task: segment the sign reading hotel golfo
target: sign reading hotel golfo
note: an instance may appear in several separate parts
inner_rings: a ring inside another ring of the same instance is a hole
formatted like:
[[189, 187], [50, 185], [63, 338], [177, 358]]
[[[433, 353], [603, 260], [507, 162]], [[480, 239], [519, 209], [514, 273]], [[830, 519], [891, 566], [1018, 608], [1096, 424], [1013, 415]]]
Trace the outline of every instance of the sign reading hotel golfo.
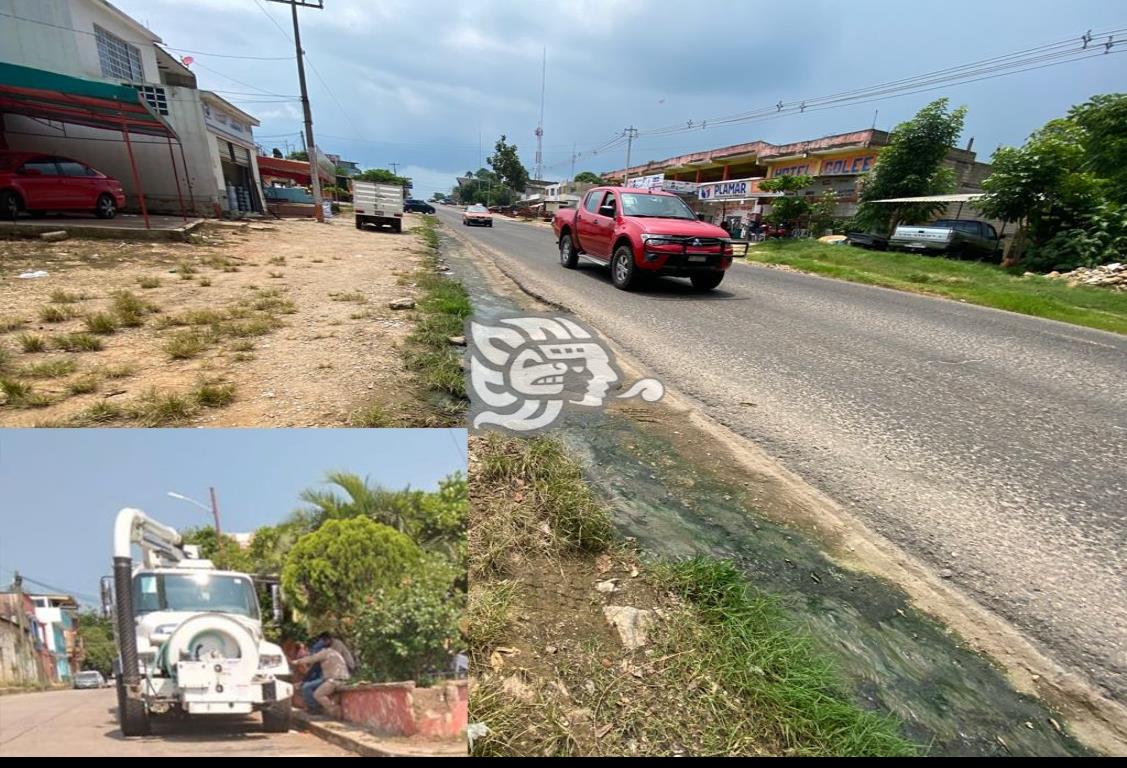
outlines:
[[703, 201], [718, 200], [729, 200], [745, 198], [758, 195], [760, 191], [758, 183], [761, 179], [743, 179], [718, 182], [702, 183], [697, 188], [698, 198]]
[[822, 161], [819, 175], [853, 175], [869, 172], [878, 157], [875, 153], [864, 154], [834, 159], [826, 159]]

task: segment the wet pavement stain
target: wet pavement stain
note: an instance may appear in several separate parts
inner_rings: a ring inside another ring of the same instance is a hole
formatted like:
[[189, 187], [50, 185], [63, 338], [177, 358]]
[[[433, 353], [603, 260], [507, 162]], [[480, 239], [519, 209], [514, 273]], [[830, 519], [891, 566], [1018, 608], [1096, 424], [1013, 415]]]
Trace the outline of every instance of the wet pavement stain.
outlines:
[[[708, 555], [737, 562], [755, 588], [777, 597], [838, 669], [843, 683], [862, 707], [892, 714], [902, 722], [904, 735], [935, 756], [1038, 755], [1055, 756], [1092, 754], [1056, 724], [1064, 720], [1036, 700], [1013, 690], [999, 667], [967, 647], [942, 625], [913, 609], [905, 593], [889, 582], [833, 563], [807, 534], [772, 523], [757, 512], [746, 488], [719, 479], [705, 467], [716, 459], [706, 456], [685, 457], [667, 440], [648, 433], [638, 422], [613, 414], [582, 418], [565, 410], [564, 418], [549, 431], [572, 449], [592, 484], [612, 508], [619, 533], [636, 539], [643, 553], [664, 559]], [[471, 294], [478, 322], [522, 309], [514, 298], [500, 295], [469, 255], [448, 235], [442, 235], [442, 254]]]

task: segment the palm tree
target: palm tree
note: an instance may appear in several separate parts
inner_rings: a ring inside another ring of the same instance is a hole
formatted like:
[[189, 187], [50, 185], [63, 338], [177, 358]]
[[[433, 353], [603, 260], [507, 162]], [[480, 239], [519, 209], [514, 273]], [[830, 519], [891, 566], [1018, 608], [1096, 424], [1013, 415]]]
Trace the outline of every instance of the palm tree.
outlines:
[[325, 482], [338, 488], [344, 492], [343, 496], [331, 490], [307, 489], [299, 497], [313, 508], [304, 512], [311, 515], [314, 529], [330, 519], [345, 519], [360, 516], [365, 516], [391, 527], [404, 534], [411, 535], [417, 506], [415, 499], [421, 493], [407, 489], [400, 491], [390, 491], [378, 485], [370, 484], [368, 479], [349, 472], [334, 471], [327, 474]]

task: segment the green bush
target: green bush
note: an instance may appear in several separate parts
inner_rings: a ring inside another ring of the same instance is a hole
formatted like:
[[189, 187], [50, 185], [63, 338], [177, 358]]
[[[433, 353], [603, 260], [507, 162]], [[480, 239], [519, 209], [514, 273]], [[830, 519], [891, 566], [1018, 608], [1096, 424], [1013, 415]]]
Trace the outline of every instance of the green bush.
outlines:
[[415, 573], [422, 559], [422, 551], [409, 537], [388, 526], [365, 517], [355, 517], [348, 519], [327, 520], [319, 529], [300, 538], [289, 552], [282, 574], [282, 587], [290, 603], [327, 628], [348, 634], [349, 619], [365, 597], [379, 590], [398, 587], [408, 575]]
[[415, 575], [407, 577], [398, 585], [376, 589], [366, 597], [356, 614], [351, 636], [361, 661], [361, 674], [365, 679], [382, 682], [412, 679], [423, 684], [447, 671], [452, 656], [460, 644], [458, 623], [465, 606], [465, 594], [454, 587], [457, 572], [440, 559], [432, 556], [425, 559]]

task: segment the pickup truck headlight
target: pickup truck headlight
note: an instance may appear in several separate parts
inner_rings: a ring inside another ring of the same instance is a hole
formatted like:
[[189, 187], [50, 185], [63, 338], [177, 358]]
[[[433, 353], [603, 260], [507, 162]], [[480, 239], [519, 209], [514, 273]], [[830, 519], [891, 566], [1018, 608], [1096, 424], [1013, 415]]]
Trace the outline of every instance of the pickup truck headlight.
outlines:
[[284, 661], [284, 656], [280, 655], [261, 655], [259, 658], [259, 669], [267, 669], [282, 666]]

